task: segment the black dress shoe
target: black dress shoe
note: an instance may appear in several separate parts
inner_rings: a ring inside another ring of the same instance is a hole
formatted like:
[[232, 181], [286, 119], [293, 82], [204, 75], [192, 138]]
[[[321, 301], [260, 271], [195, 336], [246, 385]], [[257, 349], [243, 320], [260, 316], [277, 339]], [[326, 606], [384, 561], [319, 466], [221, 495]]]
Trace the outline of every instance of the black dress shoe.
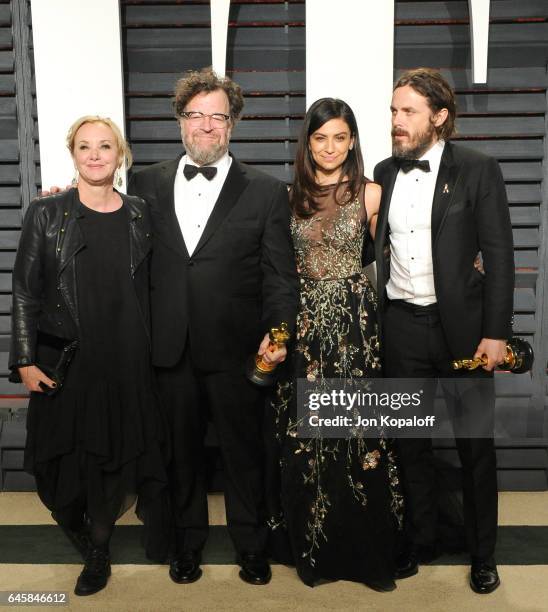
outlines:
[[470, 586], [473, 591], [479, 594], [488, 594], [494, 591], [500, 585], [500, 581], [494, 560], [489, 560], [487, 561], [472, 561], [470, 580]]
[[189, 551], [181, 554], [171, 561], [169, 571], [169, 575], [173, 581], [179, 584], [186, 584], [196, 582], [202, 575], [202, 571], [200, 567], [201, 557], [200, 553]]
[[397, 587], [396, 583], [392, 580], [373, 580], [363, 583], [368, 587], [378, 592], [389, 592], [394, 591]]
[[418, 573], [419, 561], [418, 553], [414, 550], [413, 550], [402, 553], [397, 559], [396, 562], [395, 579], [402, 579], [410, 577]]
[[244, 553], [246, 554], [241, 554], [238, 561], [241, 568], [239, 575], [242, 580], [250, 584], [259, 585], [265, 585], [270, 582], [272, 575], [270, 567], [268, 562], [262, 554]]
[[108, 552], [102, 549], [96, 548], [90, 548], [86, 557], [86, 561], [83, 569], [77, 581], [74, 592], [77, 596], [84, 596], [91, 595], [103, 589], [106, 585], [111, 574], [110, 558]]

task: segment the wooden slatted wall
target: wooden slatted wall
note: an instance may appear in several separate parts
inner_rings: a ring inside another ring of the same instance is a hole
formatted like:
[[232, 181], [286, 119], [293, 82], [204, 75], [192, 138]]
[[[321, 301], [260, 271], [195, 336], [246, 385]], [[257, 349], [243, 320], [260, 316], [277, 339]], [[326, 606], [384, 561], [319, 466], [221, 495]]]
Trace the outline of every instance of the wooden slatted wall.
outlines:
[[[29, 52], [28, 1], [21, 2], [0, 0], [0, 207], [0, 401], [3, 395], [12, 395], [20, 393], [21, 389], [10, 384], [6, 381], [10, 329], [11, 289], [11, 274], [20, 232], [23, 211], [36, 192], [34, 154], [31, 81], [31, 65]], [[14, 31], [19, 31], [22, 26], [25, 36], [14, 36]]]
[[[0, 287], [0, 336], [9, 333], [9, 319], [6, 315], [9, 311], [10, 295], [10, 276], [9, 271], [13, 263], [13, 249], [16, 245], [13, 228], [19, 228], [21, 219], [19, 152], [15, 90], [15, 61], [13, 45], [11, 7], [9, 2], [5, 1], [0, 4], [0, 175]], [[5, 372], [7, 358], [2, 345], [0, 356], [0, 369]]]
[[31, 67], [29, 52], [28, 0], [0, 0], [0, 488], [24, 489], [33, 487], [33, 479], [22, 471], [22, 445], [24, 441], [24, 411], [18, 412], [18, 408], [25, 408], [27, 399], [21, 386], [10, 385], [7, 380], [11, 299], [11, 275], [21, 227], [22, 213], [35, 193], [35, 179], [32, 114]]
[[[428, 65], [440, 68], [457, 90], [459, 107], [458, 140], [499, 158], [509, 194], [516, 249], [515, 331], [533, 342], [538, 362], [533, 376], [498, 375], [499, 395], [496, 406], [513, 441], [497, 443], [501, 487], [509, 489], [547, 489], [548, 381], [546, 375], [548, 320], [544, 288], [548, 281], [547, 246], [546, 123], [548, 4], [545, 0], [492, 0], [488, 86], [476, 86], [471, 82], [469, 22], [467, 0], [421, 1], [396, 0], [396, 74], [408, 67]], [[246, 103], [244, 115], [233, 136], [232, 149], [238, 158], [291, 183], [296, 134], [305, 111], [305, 1], [231, 0], [227, 70], [244, 88]], [[209, 0], [121, 0], [122, 13], [127, 129], [134, 153], [136, 168], [176, 156], [181, 150], [179, 131], [172, 113], [171, 98], [174, 81], [184, 71], [211, 63]], [[37, 132], [32, 130], [31, 70], [24, 60], [26, 41], [12, 38], [13, 10], [16, 6], [19, 32], [29, 0], [0, 0], [0, 413], [21, 406], [25, 401], [14, 396], [21, 390], [6, 382], [11, 272], [21, 218], [21, 210], [36, 189], [33, 155], [38, 163]], [[3, 466], [20, 470], [20, 451], [3, 450]], [[447, 445], [441, 452], [453, 462], [456, 453]]]
[[[515, 261], [517, 269], [514, 303], [515, 315], [514, 332], [533, 343], [538, 361], [532, 375], [497, 374], [497, 412], [500, 417], [499, 433], [509, 435], [511, 440], [497, 440], [497, 450], [500, 486], [504, 489], [546, 489], [548, 485], [548, 459], [546, 383], [546, 365], [547, 355], [546, 328], [547, 300], [544, 296], [546, 248], [546, 105], [548, 45], [548, 3], [544, 0], [491, 0], [488, 82], [486, 86], [474, 85], [471, 78], [471, 55], [468, 4], [466, 0], [424, 1], [420, 2], [400, 0], [396, 2], [395, 56], [396, 76], [405, 69], [423, 65], [440, 68], [458, 93], [458, 142], [494, 156], [501, 164], [509, 198], [515, 246]], [[441, 453], [456, 463], [456, 450], [447, 446]]]

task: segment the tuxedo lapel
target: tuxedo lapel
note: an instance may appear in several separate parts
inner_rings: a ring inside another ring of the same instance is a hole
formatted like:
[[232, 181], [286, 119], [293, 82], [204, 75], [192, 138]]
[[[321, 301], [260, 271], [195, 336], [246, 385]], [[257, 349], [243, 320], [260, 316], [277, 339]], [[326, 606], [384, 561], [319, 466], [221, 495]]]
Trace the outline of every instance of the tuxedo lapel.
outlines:
[[239, 197], [249, 182], [243, 166], [233, 158], [228, 174], [211, 214], [193, 254], [196, 254], [209, 240], [217, 230], [227, 215], [236, 203]]
[[[189, 256], [180, 227], [175, 210], [174, 189], [175, 179], [180, 160], [182, 155], [176, 159], [166, 163], [159, 178], [158, 191], [158, 202], [162, 203], [160, 227], [155, 228], [160, 234], [166, 238], [166, 244], [184, 256], [188, 258]], [[158, 220], [154, 219], [155, 225], [158, 225]]]
[[432, 246], [434, 246], [440, 234], [441, 227], [454, 198], [460, 171], [460, 165], [455, 162], [451, 143], [446, 143], [440, 163], [434, 194], [431, 218], [431, 228]]
[[389, 271], [388, 259], [386, 246], [389, 239], [389, 226], [388, 221], [390, 205], [396, 179], [399, 169], [392, 158], [379, 174], [375, 176], [376, 181], [381, 185], [382, 191], [381, 202], [377, 222], [375, 240], [375, 255], [377, 270], [377, 285], [379, 298], [382, 302], [384, 294], [384, 289], [388, 279]]
[[378, 227], [380, 229], [381, 233], [382, 246], [384, 247], [388, 239], [389, 230], [389, 226], [388, 222], [390, 205], [396, 179], [399, 169], [393, 159], [386, 171], [386, 178], [382, 180], [382, 187], [383, 191], [382, 196], [383, 204], [380, 208], [379, 214]]

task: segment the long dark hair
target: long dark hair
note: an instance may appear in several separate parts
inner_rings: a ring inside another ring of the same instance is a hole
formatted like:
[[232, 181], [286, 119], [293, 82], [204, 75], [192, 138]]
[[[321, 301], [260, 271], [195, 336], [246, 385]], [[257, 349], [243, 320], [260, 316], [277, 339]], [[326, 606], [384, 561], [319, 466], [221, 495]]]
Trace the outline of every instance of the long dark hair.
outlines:
[[344, 162], [334, 193], [337, 204], [344, 204], [336, 199], [340, 185], [346, 175], [348, 179], [348, 189], [352, 200], [357, 197], [363, 181], [364, 167], [357, 124], [353, 111], [347, 103], [342, 100], [333, 98], [322, 98], [312, 103], [305, 116], [298, 143], [294, 168], [295, 176], [290, 198], [292, 210], [297, 216], [304, 217], [310, 216], [322, 206], [317, 199], [322, 193], [322, 187], [316, 182], [316, 165], [309, 148], [309, 142], [310, 136], [329, 120], [340, 118], [346, 122], [350, 130], [350, 134], [354, 141], [353, 146]]

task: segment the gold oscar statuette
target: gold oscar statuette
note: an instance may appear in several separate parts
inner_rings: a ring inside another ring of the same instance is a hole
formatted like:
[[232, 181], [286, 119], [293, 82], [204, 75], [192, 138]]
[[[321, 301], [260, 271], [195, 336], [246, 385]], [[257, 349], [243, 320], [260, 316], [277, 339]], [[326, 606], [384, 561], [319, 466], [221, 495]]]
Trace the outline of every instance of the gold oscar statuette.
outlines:
[[[534, 354], [531, 345], [526, 341], [517, 337], [512, 337], [507, 341], [506, 348], [506, 354], [503, 363], [497, 366], [498, 369], [508, 371], [515, 373], [523, 373], [531, 370], [534, 360]], [[452, 367], [456, 370], [473, 370], [487, 364], [487, 356], [483, 356], [473, 359], [463, 359], [452, 361]]]
[[[264, 387], [273, 385], [275, 381], [275, 373], [276, 365], [269, 364], [263, 360], [262, 356], [255, 354], [249, 358], [246, 370], [247, 377], [251, 382]], [[267, 351], [271, 351], [278, 350], [284, 347], [289, 340], [290, 336], [286, 323], [282, 322], [279, 327], [271, 328], [269, 335], [270, 342]]]

